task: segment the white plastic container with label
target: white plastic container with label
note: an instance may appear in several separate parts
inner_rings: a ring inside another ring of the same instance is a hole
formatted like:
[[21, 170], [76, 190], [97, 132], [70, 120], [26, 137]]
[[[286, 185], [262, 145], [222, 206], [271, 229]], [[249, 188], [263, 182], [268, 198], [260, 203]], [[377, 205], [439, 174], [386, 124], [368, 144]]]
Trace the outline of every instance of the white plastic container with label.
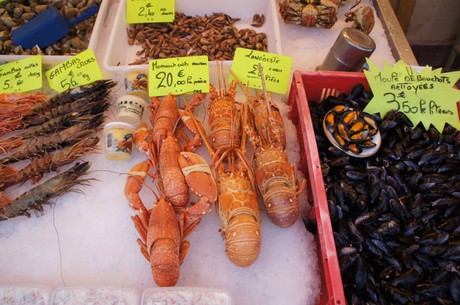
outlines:
[[105, 157], [110, 160], [117, 161], [123, 161], [130, 160], [131, 158], [132, 147], [134, 130], [135, 130], [134, 126], [125, 122], [111, 122], [106, 124], [104, 128], [105, 150]]
[[117, 100], [117, 120], [119, 121], [128, 123], [136, 127], [139, 125], [142, 120], [142, 118], [146, 104], [145, 100], [138, 96], [129, 94], [121, 96]]

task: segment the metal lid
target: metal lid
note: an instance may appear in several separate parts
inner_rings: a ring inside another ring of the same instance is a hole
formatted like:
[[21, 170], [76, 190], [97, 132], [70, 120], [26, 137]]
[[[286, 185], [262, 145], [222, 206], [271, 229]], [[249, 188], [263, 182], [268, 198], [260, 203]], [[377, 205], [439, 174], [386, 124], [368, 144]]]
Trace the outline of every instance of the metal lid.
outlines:
[[370, 56], [372, 54], [376, 47], [374, 40], [368, 35], [358, 29], [351, 27], [347, 27], [342, 30], [319, 69], [322, 70], [331, 70], [354, 71], [360, 71], [365, 62], [365, 58]]

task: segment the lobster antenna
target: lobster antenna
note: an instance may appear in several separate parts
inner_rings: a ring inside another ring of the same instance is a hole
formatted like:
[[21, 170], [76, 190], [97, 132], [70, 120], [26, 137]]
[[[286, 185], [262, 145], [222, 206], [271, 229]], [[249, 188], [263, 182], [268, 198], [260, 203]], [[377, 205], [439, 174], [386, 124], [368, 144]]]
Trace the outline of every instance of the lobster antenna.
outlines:
[[263, 71], [263, 69], [261, 63], [259, 63], [259, 73], [260, 73], [263, 90], [264, 98], [267, 105], [267, 109], [270, 116], [271, 114], [271, 109], [269, 101], [268, 93], [267, 90], [264, 76]]
[[351, 10], [355, 8], [355, 7], [361, 3], [361, 0], [356, 0], [352, 7], [349, 9]]

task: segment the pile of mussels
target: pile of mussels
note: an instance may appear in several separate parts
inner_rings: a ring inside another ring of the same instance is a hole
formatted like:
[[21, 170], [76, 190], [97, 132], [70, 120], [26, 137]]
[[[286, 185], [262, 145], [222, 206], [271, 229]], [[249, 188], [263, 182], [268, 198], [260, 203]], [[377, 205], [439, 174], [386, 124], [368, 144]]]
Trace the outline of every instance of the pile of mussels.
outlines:
[[421, 123], [415, 127], [403, 112], [390, 111], [383, 118], [374, 114], [382, 135], [382, 145], [377, 154], [363, 159], [350, 157], [332, 146], [325, 136], [322, 127], [322, 120], [327, 111], [338, 105], [346, 105], [361, 111], [371, 99], [373, 93], [365, 92], [362, 85], [357, 85], [349, 94], [325, 99], [322, 103], [309, 102], [321, 161], [329, 208], [347, 304], [460, 304], [460, 158], [459, 131], [447, 124], [441, 134], [433, 126], [426, 130]]

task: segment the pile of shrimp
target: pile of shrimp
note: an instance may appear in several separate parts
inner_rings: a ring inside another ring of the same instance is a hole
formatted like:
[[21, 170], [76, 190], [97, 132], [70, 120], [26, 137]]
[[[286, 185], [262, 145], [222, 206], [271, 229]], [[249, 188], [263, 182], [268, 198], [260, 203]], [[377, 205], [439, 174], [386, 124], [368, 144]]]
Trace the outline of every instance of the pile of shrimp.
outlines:
[[[98, 133], [105, 119], [104, 113], [110, 105], [109, 96], [111, 89], [117, 84], [111, 80], [101, 80], [63, 92], [47, 99], [45, 93], [0, 94], [0, 221], [22, 215], [30, 217], [30, 211], [34, 211], [38, 217], [43, 211], [43, 204], [50, 203], [50, 199], [72, 191], [75, 185], [87, 185], [91, 179], [81, 177], [86, 174], [91, 165], [87, 162], [77, 161], [82, 157], [97, 151], [97, 145], [99, 141]], [[39, 184], [13, 199], [3, 193], [6, 189], [30, 181], [31, 185]], [[45, 174], [53, 171], [60, 173], [40, 184]], [[76, 162], [70, 169], [60, 172], [63, 166]]]

